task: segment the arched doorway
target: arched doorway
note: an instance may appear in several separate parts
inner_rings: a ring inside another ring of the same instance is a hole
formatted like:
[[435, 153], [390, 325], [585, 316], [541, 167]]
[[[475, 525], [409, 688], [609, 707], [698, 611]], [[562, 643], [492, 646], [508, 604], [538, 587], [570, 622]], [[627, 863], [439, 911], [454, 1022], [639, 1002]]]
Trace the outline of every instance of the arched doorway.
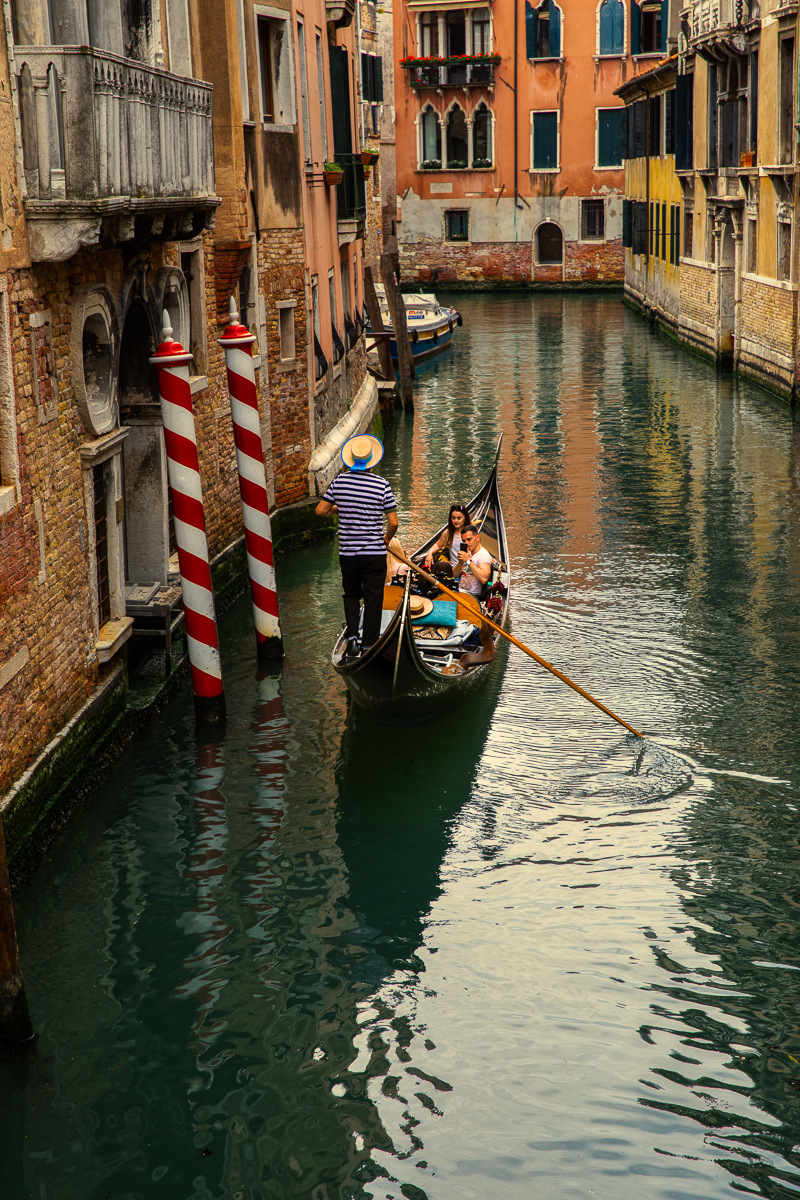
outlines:
[[538, 264], [545, 265], [560, 265], [563, 261], [563, 235], [559, 226], [551, 222], [547, 222], [540, 225], [536, 232], [536, 259]]

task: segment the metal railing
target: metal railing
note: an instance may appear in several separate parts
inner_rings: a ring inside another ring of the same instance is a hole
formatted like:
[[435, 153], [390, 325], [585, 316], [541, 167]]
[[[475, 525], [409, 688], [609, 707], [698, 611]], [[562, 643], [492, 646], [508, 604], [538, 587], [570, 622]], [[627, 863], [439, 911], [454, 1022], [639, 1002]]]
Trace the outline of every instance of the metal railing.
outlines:
[[415, 88], [437, 88], [445, 86], [473, 87], [478, 86], [489, 86], [494, 84], [496, 62], [466, 59], [444, 60], [438, 64], [409, 65], [409, 83]]
[[336, 153], [336, 161], [343, 167], [343, 180], [337, 186], [337, 220], [366, 220], [366, 192], [363, 167], [360, 154]]
[[91, 47], [19, 46], [14, 49], [14, 71], [20, 104], [25, 172], [29, 198], [39, 200], [85, 200], [122, 196], [137, 198], [214, 195], [211, 85], [194, 79], [182, 77]]

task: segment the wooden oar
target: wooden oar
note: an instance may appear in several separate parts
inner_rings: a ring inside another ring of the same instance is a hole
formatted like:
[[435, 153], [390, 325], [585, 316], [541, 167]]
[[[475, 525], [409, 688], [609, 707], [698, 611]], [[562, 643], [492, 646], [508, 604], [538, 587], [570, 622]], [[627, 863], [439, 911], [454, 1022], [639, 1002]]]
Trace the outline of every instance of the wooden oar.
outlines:
[[[642, 738], [642, 734], [535, 652], [482, 613], [480, 618], [501, 635], [588, 701], [636, 736]], [[418, 574], [438, 587], [447, 595], [458, 603], [464, 603], [464, 594], [460, 595], [448, 589], [440, 581], [406, 557], [397, 539], [393, 538], [388, 545], [389, 552], [396, 558], [402, 561]]]

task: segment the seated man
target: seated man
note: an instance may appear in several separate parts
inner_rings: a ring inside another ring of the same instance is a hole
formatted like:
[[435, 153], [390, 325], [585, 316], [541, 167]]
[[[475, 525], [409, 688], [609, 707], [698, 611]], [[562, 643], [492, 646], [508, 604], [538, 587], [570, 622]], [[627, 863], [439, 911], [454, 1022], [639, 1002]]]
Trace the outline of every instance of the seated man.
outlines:
[[492, 568], [492, 557], [482, 546], [478, 529], [472, 524], [463, 527], [461, 531], [462, 542], [466, 543], [467, 549], [458, 552], [454, 573], [459, 579], [459, 591], [465, 592], [477, 598], [490, 577]]

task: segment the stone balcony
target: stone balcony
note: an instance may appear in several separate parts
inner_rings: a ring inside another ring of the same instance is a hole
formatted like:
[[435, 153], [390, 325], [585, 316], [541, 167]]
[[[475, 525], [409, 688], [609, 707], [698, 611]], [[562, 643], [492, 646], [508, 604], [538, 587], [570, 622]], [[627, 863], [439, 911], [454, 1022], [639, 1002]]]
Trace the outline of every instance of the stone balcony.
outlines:
[[688, 20], [690, 29], [689, 44], [711, 59], [719, 59], [732, 52], [744, 55], [747, 49], [746, 31], [760, 19], [761, 13], [760, 0], [696, 0], [680, 13]]
[[16, 46], [14, 52], [14, 75], [19, 100], [27, 197], [25, 207], [33, 261], [62, 261], [83, 247], [116, 245], [133, 239], [191, 237], [212, 223], [215, 206], [211, 96], [211, 85], [87, 46]]

